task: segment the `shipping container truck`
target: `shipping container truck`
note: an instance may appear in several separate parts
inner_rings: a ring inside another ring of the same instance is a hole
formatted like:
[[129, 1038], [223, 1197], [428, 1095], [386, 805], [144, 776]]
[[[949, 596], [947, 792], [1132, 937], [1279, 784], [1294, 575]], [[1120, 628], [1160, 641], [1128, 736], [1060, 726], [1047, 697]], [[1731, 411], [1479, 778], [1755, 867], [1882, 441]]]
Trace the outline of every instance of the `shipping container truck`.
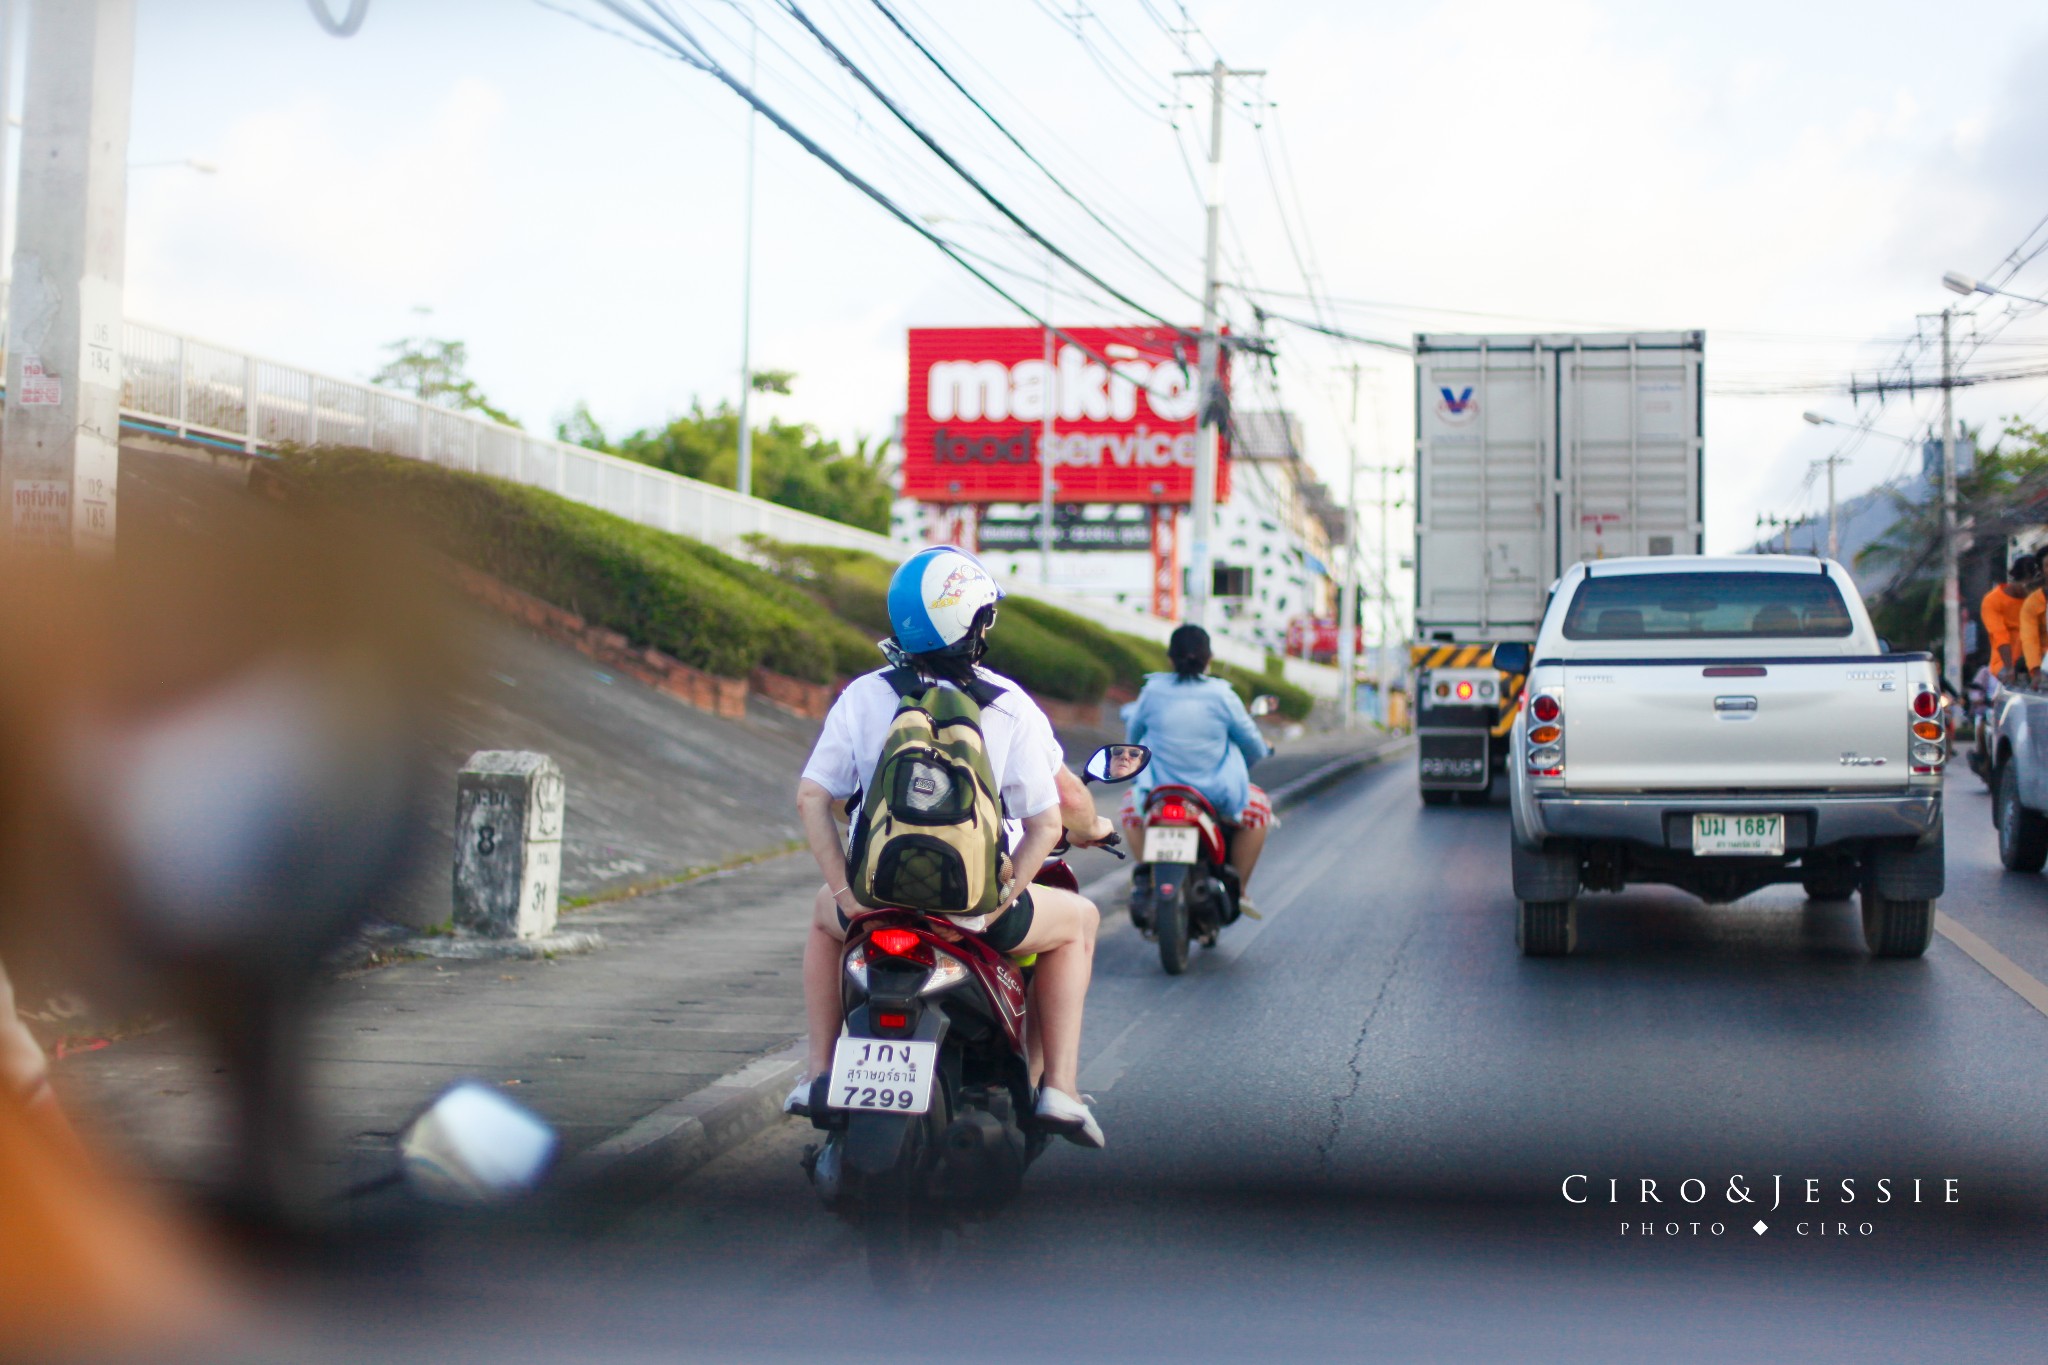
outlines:
[[1421, 795], [1426, 804], [1489, 801], [1525, 680], [1492, 667], [1493, 646], [1504, 641], [1533, 641], [1552, 586], [1572, 563], [1620, 556], [1699, 554], [1702, 550], [1703, 331], [1576, 335], [1420, 335], [1416, 336], [1415, 641], [1411, 649]]

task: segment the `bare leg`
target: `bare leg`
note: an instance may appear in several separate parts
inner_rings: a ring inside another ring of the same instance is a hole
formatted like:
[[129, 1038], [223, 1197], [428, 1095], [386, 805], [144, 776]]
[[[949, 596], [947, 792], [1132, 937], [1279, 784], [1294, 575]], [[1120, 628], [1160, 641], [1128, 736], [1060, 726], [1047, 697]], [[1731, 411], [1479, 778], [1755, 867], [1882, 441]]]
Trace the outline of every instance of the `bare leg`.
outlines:
[[1043, 1085], [1072, 1095], [1077, 1093], [1078, 1055], [1086, 993], [1092, 974], [1092, 962], [1100, 916], [1093, 903], [1075, 893], [1039, 885], [1033, 888], [1034, 920], [1031, 931], [1016, 951], [1021, 955], [1036, 952], [1039, 956], [1034, 980], [1035, 1028], [1043, 1050]]
[[1248, 889], [1252, 874], [1261, 854], [1270, 832], [1270, 826], [1261, 826], [1256, 828], [1239, 827], [1231, 838], [1228, 862], [1239, 874], [1241, 889]]
[[806, 1077], [814, 1077], [827, 1071], [842, 1022], [842, 1001], [838, 979], [843, 931], [839, 928], [836, 904], [821, 885], [815, 899], [813, 921], [806, 941], [803, 976], [808, 1027]]

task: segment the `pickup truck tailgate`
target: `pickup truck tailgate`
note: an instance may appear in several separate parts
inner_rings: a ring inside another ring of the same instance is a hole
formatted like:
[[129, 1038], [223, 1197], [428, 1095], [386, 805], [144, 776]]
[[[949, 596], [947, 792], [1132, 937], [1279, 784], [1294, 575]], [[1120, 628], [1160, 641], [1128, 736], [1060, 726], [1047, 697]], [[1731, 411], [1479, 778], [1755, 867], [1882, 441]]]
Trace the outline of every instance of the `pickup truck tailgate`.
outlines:
[[1806, 660], [1748, 665], [1736, 660], [1636, 664], [1564, 663], [1564, 786], [1571, 791], [1616, 791], [1760, 789], [1866, 789], [1903, 787], [1908, 781], [1910, 684], [1903, 662]]

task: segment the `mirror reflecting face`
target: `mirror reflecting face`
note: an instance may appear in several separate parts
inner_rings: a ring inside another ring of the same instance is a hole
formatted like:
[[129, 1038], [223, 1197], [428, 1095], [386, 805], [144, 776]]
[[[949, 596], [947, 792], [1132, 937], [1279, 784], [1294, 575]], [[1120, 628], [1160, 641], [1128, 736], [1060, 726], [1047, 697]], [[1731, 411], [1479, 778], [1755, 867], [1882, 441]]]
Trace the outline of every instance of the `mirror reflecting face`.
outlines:
[[1097, 749], [1084, 767], [1089, 778], [1099, 782], [1117, 782], [1133, 778], [1147, 766], [1152, 752], [1146, 746], [1129, 744], [1110, 744]]
[[1278, 708], [1279, 702], [1276, 696], [1269, 694], [1263, 694], [1253, 698], [1248, 709], [1251, 715], [1255, 717], [1261, 717], [1275, 712]]
[[444, 1092], [401, 1136], [400, 1149], [406, 1183], [424, 1197], [445, 1203], [481, 1204], [525, 1193], [536, 1186], [556, 1154], [559, 1138], [547, 1123], [487, 1085], [466, 1080]]

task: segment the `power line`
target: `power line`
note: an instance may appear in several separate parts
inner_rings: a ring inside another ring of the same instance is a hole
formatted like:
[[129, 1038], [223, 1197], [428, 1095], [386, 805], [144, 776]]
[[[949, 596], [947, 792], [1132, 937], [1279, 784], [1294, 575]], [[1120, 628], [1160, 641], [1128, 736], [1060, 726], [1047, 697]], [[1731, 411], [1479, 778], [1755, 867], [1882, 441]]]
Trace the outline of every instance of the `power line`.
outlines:
[[952, 86], [1001, 133], [1004, 138], [1087, 216], [1180, 293], [1199, 303], [1199, 293], [1189, 289], [1153, 260], [1151, 254], [1138, 247], [1112, 225], [1035, 154], [979, 99], [969, 91], [938, 56], [918, 37], [890, 7], [886, 0], [873, 0], [873, 4]]
[[854, 78], [925, 146], [996, 209], [1046, 251], [1117, 300], [1161, 325], [1190, 336], [1194, 334], [1119, 290], [1049, 240], [969, 171], [915, 120], [813, 22], [795, 0], [780, 0], [781, 6], [821, 44]]

